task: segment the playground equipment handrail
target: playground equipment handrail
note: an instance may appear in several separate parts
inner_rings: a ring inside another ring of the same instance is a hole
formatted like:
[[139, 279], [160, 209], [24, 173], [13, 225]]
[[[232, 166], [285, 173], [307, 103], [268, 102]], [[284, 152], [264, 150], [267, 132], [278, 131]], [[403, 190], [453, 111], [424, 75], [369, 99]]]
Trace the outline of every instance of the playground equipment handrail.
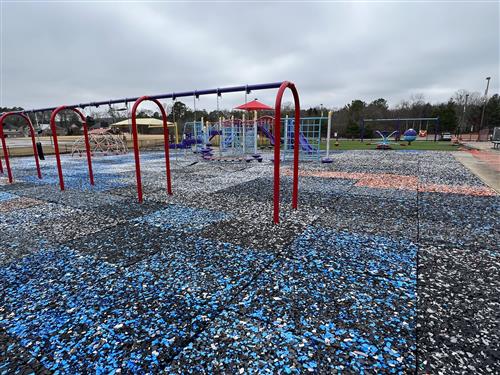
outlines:
[[[8, 174], [9, 183], [13, 183], [13, 178], [10, 166], [9, 157], [4, 134], [3, 127], [3, 122], [7, 117], [16, 115], [22, 117], [27, 123], [29, 127], [36, 166], [37, 170], [38, 178], [40, 179], [42, 178], [41, 173], [38, 155], [36, 146], [35, 137], [35, 133], [33, 125], [31, 121], [28, 116], [23, 113], [13, 112], [8, 112], [3, 114], [0, 118], [0, 137], [1, 141], [7, 170]], [[0, 158], [0, 172], [3, 172], [3, 169]]]
[[172, 195], [170, 163], [169, 154], [169, 137], [168, 130], [167, 113], [161, 104], [157, 99], [147, 96], [142, 96], [135, 101], [132, 110], [132, 128], [134, 152], [136, 172], [138, 199], [140, 203], [143, 201], [142, 190], [142, 184], [140, 167], [140, 163], [138, 139], [136, 120], [136, 111], [141, 102], [146, 101], [153, 101], [159, 108], [162, 115], [164, 139], [165, 164], [166, 166], [167, 190], [168, 195]]
[[94, 180], [92, 168], [91, 151], [86, 120], [86, 117], [77, 108], [69, 107], [64, 105], [56, 108], [52, 113], [50, 119], [50, 125], [53, 138], [54, 148], [57, 164], [60, 187], [61, 191], [65, 189], [60, 156], [57, 135], [57, 131], [55, 122], [57, 114], [61, 111], [66, 110], [70, 110], [76, 113], [80, 118], [82, 122], [84, 133], [84, 138], [85, 142], [90, 184], [94, 186]]

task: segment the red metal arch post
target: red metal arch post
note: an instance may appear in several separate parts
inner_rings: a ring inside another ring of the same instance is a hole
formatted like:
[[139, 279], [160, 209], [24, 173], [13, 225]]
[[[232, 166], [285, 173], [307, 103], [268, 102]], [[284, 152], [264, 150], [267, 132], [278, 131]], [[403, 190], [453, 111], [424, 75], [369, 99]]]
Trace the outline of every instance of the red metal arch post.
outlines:
[[60, 189], [63, 190], [65, 189], [60, 156], [57, 136], [56, 125], [55, 120], [58, 113], [64, 110], [70, 110], [76, 113], [81, 119], [84, 131], [84, 135], [88, 167], [90, 183], [92, 185], [94, 185], [94, 180], [92, 168], [91, 152], [88, 134], [88, 130], [85, 116], [78, 109], [65, 106], [60, 106], [53, 111], [51, 115], [50, 122], [51, 130], [53, 138], [55, 155], [56, 157], [58, 172], [60, 185]]
[[135, 101], [132, 110], [132, 129], [134, 152], [136, 172], [137, 190], [139, 203], [142, 203], [143, 199], [142, 192], [142, 184], [140, 166], [139, 146], [138, 141], [136, 118], [136, 112], [139, 105], [144, 101], [153, 101], [159, 108], [162, 115], [164, 139], [165, 164], [166, 168], [167, 188], [167, 193], [172, 196], [169, 150], [169, 140], [167, 116], [165, 109], [157, 99], [146, 96], [142, 96]]
[[275, 225], [279, 223], [279, 212], [280, 180], [280, 158], [281, 136], [281, 131], [280, 127], [281, 123], [281, 108], [282, 98], [285, 90], [289, 88], [292, 92], [294, 100], [295, 110], [294, 139], [293, 181], [292, 196], [292, 208], [297, 210], [298, 202], [298, 175], [299, 153], [300, 112], [300, 105], [298, 91], [293, 83], [286, 81], [280, 85], [276, 98], [275, 106], [274, 129], [275, 144], [274, 147], [274, 213], [273, 217]]
[[[35, 134], [34, 128], [32, 123], [28, 116], [23, 113], [15, 112], [9, 112], [3, 114], [0, 118], [0, 136], [2, 144], [3, 152], [5, 160], [9, 181], [11, 184], [13, 181], [12, 172], [10, 166], [9, 158], [7, 150], [5, 138], [3, 128], [3, 122], [7, 117], [16, 115], [21, 117], [25, 120], [29, 127], [31, 136], [34, 155], [37, 171], [38, 178], [40, 179], [42, 178], [41, 173], [38, 155], [36, 147]], [[1, 165], [1, 159], [0, 161], [0, 171], [3, 172], [3, 169]]]

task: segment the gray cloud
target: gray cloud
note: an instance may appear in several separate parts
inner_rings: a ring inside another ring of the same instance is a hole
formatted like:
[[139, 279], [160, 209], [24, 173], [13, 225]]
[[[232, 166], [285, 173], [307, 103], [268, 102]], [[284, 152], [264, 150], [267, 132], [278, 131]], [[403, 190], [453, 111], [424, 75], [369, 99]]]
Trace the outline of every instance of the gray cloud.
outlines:
[[[492, 92], [499, 91], [499, 3], [432, 3], [261, 3], [255, 2], [233, 3], [89, 3], [10, 2], [2, 4], [2, 69], [1, 105], [30, 108], [157, 93], [286, 80], [297, 82], [303, 106], [323, 105], [338, 107], [358, 98], [368, 101], [384, 96], [393, 105], [415, 93], [421, 93], [432, 102], [447, 100], [458, 89], [484, 91], [484, 77], [492, 75]], [[244, 101], [243, 93], [224, 96], [220, 106], [231, 107]], [[274, 98], [272, 92], [258, 92], [251, 95], [272, 105]], [[215, 98], [201, 98], [199, 107], [215, 108]]]

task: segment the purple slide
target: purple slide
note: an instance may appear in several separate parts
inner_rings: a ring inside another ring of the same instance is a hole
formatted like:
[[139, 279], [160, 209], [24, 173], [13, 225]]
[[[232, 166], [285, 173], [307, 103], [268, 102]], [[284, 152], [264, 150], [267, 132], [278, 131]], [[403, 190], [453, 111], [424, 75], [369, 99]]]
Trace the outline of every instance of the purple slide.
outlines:
[[274, 137], [269, 130], [264, 127], [259, 125], [258, 128], [270, 141], [270, 143], [273, 147], [275, 143]]
[[299, 144], [303, 151], [305, 151], [308, 153], [312, 153], [316, 151], [308, 142], [307, 140], [302, 133], [299, 133]]
[[220, 135], [221, 135], [221, 132], [217, 130], [210, 130], [210, 134], [209, 134], [210, 136], [209, 141], [211, 141], [215, 136]]

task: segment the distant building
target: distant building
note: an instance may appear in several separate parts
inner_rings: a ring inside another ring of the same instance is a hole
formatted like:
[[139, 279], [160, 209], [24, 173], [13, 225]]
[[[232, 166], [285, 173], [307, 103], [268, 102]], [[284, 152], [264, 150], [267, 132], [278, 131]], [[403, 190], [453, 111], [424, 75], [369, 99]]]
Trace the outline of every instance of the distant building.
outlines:
[[3, 131], [4, 129], [4, 134], [6, 138], [10, 138], [23, 137], [28, 136], [26, 135], [30, 134], [24, 131], [24, 127], [19, 127], [21, 128], [8, 128], [10, 129], [4, 128]]
[[[50, 124], [39, 124], [38, 127], [39, 128], [34, 130], [37, 131], [41, 131], [41, 133], [39, 133], [43, 136], [48, 136], [52, 135]], [[56, 129], [57, 135], [61, 136], [63, 135], [67, 135], [68, 132], [66, 128], [56, 126]]]
[[72, 135], [81, 135], [83, 133], [82, 126], [80, 126], [76, 124], [72, 124], [69, 129], [71, 134]]
[[[136, 118], [137, 129], [139, 134], [163, 134], [163, 121], [159, 119], [153, 118]], [[124, 133], [130, 133], [131, 131], [132, 122], [131, 119], [126, 119], [109, 125], [110, 128], [116, 128], [120, 129]], [[168, 122], [168, 126], [173, 126], [174, 123]]]

